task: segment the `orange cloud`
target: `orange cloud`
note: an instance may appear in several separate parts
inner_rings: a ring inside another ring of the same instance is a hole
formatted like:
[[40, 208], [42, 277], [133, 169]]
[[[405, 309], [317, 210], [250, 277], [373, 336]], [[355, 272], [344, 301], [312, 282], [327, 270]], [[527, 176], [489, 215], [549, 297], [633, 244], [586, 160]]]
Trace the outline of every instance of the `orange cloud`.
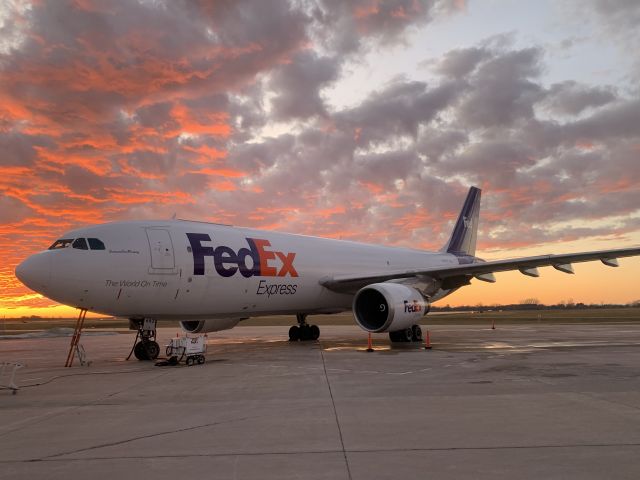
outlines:
[[216, 112], [205, 114], [200, 113], [196, 115], [185, 106], [179, 103], [174, 106], [172, 111], [174, 118], [178, 123], [181, 132], [187, 132], [193, 134], [199, 134], [212, 135], [226, 138], [233, 132], [228, 122], [229, 116], [227, 112]]
[[246, 176], [246, 173], [236, 170], [228, 168], [203, 168], [201, 169], [188, 171], [191, 173], [202, 174], [207, 175], [224, 177], [233, 178], [241, 178]]
[[360, 19], [379, 14], [380, 12], [379, 6], [377, 1], [370, 1], [364, 5], [359, 5], [354, 8], [353, 13], [355, 17]]
[[198, 147], [194, 147], [189, 145], [184, 145], [183, 148], [184, 150], [195, 153], [197, 155], [194, 161], [195, 163], [204, 164], [208, 164], [212, 161], [221, 159], [226, 157], [228, 151], [221, 149], [219, 149], [205, 145], [202, 145]]

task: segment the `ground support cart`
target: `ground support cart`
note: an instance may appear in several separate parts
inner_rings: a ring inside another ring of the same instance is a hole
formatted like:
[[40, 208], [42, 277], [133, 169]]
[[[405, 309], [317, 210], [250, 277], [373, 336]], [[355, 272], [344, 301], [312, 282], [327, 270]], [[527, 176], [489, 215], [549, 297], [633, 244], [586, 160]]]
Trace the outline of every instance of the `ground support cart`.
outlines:
[[200, 335], [198, 336], [187, 336], [172, 338], [166, 348], [166, 356], [169, 358], [176, 357], [177, 362], [185, 361], [186, 365], [190, 366], [196, 363], [203, 364], [205, 361], [206, 348], [207, 348], [205, 335]]

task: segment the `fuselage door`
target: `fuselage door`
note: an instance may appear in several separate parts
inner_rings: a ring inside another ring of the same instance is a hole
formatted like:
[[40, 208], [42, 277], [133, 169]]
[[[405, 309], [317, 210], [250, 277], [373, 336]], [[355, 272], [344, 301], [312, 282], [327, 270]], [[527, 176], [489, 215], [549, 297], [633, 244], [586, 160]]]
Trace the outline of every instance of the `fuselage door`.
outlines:
[[172, 241], [169, 232], [163, 229], [147, 228], [146, 232], [150, 246], [151, 262], [149, 273], [162, 274], [173, 274], [177, 273], [175, 263], [174, 251]]

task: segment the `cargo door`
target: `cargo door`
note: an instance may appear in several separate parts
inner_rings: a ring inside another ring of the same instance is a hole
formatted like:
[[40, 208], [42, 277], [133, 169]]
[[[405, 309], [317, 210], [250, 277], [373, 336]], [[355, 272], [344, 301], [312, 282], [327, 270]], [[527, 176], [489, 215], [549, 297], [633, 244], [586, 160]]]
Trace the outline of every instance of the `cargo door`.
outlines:
[[149, 273], [162, 274], [173, 274], [177, 273], [175, 265], [175, 259], [173, 245], [168, 230], [147, 228], [146, 232], [148, 239], [150, 248], [151, 262]]

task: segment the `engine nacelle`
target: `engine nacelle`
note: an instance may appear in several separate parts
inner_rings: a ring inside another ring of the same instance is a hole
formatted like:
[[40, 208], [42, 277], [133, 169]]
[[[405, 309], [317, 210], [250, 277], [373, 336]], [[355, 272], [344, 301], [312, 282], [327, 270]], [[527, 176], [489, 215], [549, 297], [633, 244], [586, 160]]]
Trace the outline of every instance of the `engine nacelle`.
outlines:
[[418, 323], [421, 318], [429, 312], [429, 303], [418, 290], [401, 284], [393, 283], [379, 283], [366, 286], [358, 291], [353, 300], [353, 310], [356, 321], [360, 327], [369, 332], [375, 333], [402, 330]]
[[217, 319], [195, 320], [185, 320], [179, 322], [182, 329], [189, 333], [206, 333], [219, 331], [233, 328], [242, 319], [238, 318], [233, 319]]

